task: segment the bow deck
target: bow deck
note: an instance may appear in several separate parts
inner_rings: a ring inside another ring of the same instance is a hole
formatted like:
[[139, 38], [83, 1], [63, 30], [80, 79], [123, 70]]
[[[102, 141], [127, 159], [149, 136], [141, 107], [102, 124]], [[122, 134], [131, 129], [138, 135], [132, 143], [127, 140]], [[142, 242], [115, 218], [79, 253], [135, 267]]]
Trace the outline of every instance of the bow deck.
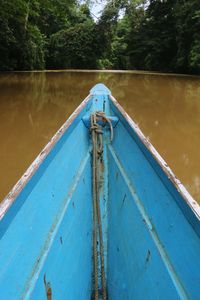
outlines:
[[[0, 225], [0, 281], [1, 299], [88, 299], [93, 298], [114, 300], [135, 299], [197, 299], [199, 295], [200, 277], [199, 271], [200, 267], [200, 211], [199, 206], [175, 177], [169, 168], [138, 128], [122, 109], [105, 86], [100, 84], [94, 87], [89, 95], [53, 138], [2, 203], [0, 207], [1, 220]], [[98, 111], [104, 112], [105, 116], [97, 120], [104, 134], [97, 141], [97, 150], [102, 154], [96, 156], [97, 174], [93, 170], [93, 147], [91, 131], [91, 114]], [[100, 222], [94, 223], [94, 175], [96, 179], [95, 190], [100, 211]], [[110, 139], [111, 125], [113, 130], [113, 140]], [[104, 275], [102, 271], [102, 255], [104, 262]], [[111, 124], [104, 125], [107, 117]], [[94, 257], [96, 244], [96, 268]], [[94, 235], [94, 229], [96, 229], [96, 241]], [[102, 227], [102, 238], [100, 233]]]

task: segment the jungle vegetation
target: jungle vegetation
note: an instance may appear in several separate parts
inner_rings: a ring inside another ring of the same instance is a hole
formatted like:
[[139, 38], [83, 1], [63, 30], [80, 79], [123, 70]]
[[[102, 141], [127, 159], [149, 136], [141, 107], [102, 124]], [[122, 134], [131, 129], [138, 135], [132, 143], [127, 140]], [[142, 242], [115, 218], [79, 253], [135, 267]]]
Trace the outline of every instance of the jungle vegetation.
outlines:
[[58, 69], [131, 69], [196, 74], [200, 74], [200, 0], [108, 0], [99, 18], [95, 19], [91, 13], [91, 1], [65, 0], [0, 0], [0, 71], [25, 70]]

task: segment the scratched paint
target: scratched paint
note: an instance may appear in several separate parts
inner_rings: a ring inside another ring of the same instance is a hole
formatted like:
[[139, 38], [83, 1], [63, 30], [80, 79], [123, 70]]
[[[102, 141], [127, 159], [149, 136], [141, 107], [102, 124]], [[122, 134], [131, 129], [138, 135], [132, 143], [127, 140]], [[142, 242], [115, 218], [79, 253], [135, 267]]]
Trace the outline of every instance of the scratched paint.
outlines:
[[168, 164], [175, 174], [185, 185], [194, 197], [200, 202], [200, 157], [198, 149], [200, 148], [200, 79], [192, 77], [160, 76], [117, 73], [51, 72], [53, 73], [20, 73], [0, 75], [0, 137], [1, 141], [0, 154], [0, 200], [6, 195], [57, 130], [65, 121], [88, 93], [89, 89], [97, 82], [103, 82], [111, 89], [114, 96], [128, 113], [132, 117]]
[[[107, 260], [107, 283], [109, 299], [165, 299], [197, 299], [199, 291], [200, 247], [199, 241], [200, 229], [197, 210], [195, 216], [184, 200], [191, 206], [189, 196], [163, 160], [124, 110], [119, 105], [114, 98], [110, 96], [109, 110], [105, 111], [106, 115], [115, 115], [118, 119], [113, 140], [104, 154], [104, 164], [105, 199], [107, 208], [102, 216], [107, 229], [104, 238], [108, 239], [105, 256]], [[99, 84], [91, 91], [95, 105], [87, 98], [67, 121], [41, 153], [31, 171], [38, 167], [37, 171], [17, 198], [14, 204], [1, 222], [0, 261], [1, 268], [0, 277], [2, 299], [63, 299], [67, 297], [71, 299], [91, 299], [92, 265], [92, 235], [91, 167], [90, 146], [88, 142], [88, 129], [83, 120], [84, 113], [90, 115], [92, 109], [100, 108], [102, 98], [94, 89], [108, 91]], [[45, 157], [53, 145], [52, 151]], [[25, 175], [21, 183], [27, 180]], [[84, 276], [79, 276], [84, 269]], [[44, 162], [37, 166], [43, 158]], [[109, 185], [105, 182], [109, 178]], [[30, 218], [23, 218], [29, 214]], [[6, 288], [9, 281], [9, 289]], [[27, 176], [31, 176], [28, 171]]]

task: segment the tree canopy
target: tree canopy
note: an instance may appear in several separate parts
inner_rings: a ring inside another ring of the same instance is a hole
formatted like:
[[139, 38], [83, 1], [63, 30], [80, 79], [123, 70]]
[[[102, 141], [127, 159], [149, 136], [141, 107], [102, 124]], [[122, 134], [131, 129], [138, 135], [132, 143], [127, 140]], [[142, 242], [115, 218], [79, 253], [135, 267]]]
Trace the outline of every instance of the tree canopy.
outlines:
[[107, 0], [99, 19], [94, 20], [90, 8], [93, 1], [63, 0], [0, 0], [0, 71], [71, 68], [86, 69], [100, 69], [104, 68], [115, 69], [135, 69], [194, 74], [200, 74], [200, 0]]

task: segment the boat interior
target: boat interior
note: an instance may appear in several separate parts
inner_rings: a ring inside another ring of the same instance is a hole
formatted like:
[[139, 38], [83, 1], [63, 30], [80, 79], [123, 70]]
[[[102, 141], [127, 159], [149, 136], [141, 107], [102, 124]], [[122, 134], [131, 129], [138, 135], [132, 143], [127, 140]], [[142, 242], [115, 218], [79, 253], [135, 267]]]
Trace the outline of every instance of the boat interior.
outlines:
[[[178, 183], [167, 169], [167, 165], [162, 165], [148, 140], [141, 135], [137, 126], [112, 98], [111, 93], [104, 85], [99, 84], [91, 90], [90, 95], [67, 122], [67, 128], [63, 127], [56, 135], [41, 155], [42, 159], [36, 166], [31, 176], [25, 174], [23, 188], [19, 188], [20, 184], [7, 196], [15, 198], [0, 223], [0, 281], [1, 299], [107, 299], [111, 300], [146, 299], [197, 299], [200, 283], [200, 232], [199, 217], [188, 199], [179, 189]], [[92, 140], [95, 124], [91, 124], [91, 115], [95, 116], [99, 126], [96, 131], [96, 139]], [[94, 166], [94, 140], [97, 147], [96, 162]], [[98, 202], [94, 212], [94, 196]], [[94, 224], [94, 213], [97, 219]]]

